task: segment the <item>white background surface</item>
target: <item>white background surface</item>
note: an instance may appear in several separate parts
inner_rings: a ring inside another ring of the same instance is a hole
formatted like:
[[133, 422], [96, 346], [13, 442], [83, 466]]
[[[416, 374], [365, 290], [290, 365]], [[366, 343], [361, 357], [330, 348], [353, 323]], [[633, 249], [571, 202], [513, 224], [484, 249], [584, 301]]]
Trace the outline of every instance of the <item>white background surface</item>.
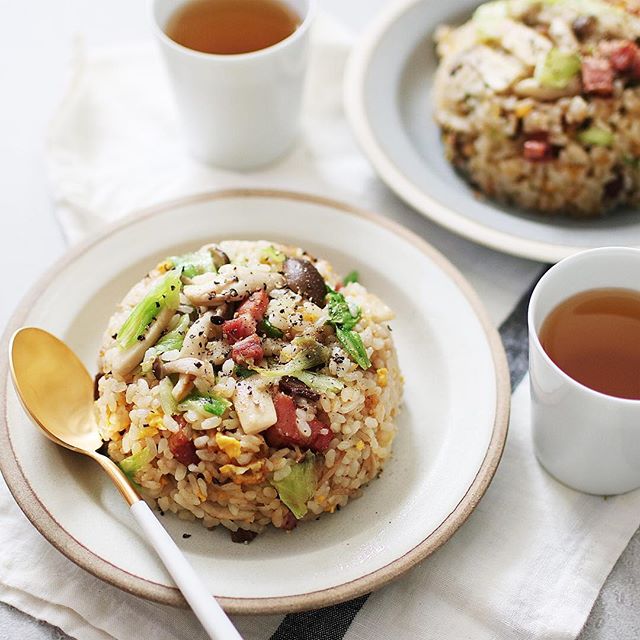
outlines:
[[[149, 38], [146, 16], [146, 3], [142, 0], [111, 0], [103, 2], [80, 0], [37, 1], [0, 0], [0, 186], [0, 267], [3, 275], [0, 299], [0, 327], [4, 327], [10, 314], [27, 288], [65, 249], [64, 239], [54, 217], [43, 159], [47, 125], [64, 91], [74, 39], [81, 35], [89, 46], [136, 42]], [[636, 534], [605, 586], [581, 640], [630, 640], [640, 638], [640, 537]], [[3, 605], [0, 609], [0, 639], [48, 639], [65, 637], [58, 631]], [[392, 0], [319, 0], [319, 4], [354, 30], [360, 31], [377, 10]]]

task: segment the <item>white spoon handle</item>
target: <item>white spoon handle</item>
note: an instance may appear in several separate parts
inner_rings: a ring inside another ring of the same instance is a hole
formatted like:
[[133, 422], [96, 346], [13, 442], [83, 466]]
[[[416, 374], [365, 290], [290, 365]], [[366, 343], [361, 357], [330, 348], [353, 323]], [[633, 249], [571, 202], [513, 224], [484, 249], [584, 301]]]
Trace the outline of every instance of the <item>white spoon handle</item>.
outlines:
[[240, 635], [215, 599], [210, 593], [180, 550], [148, 506], [144, 501], [140, 500], [131, 505], [131, 512], [144, 532], [147, 539], [152, 545], [202, 625], [212, 640], [242, 640]]

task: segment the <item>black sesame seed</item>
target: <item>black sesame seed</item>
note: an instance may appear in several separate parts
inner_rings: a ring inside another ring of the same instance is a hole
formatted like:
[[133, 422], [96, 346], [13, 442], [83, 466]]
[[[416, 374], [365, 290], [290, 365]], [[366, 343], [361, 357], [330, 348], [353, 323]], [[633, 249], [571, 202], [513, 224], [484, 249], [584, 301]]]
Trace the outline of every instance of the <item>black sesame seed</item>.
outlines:
[[111, 336], [114, 340], [116, 339], [118, 334], [116, 333], [115, 333]]
[[211, 322], [216, 325], [220, 325], [224, 324], [225, 321], [223, 317], [219, 316], [212, 316], [211, 318]]
[[155, 301], [155, 304], [156, 308], [160, 308], [160, 303], [157, 301]]
[[183, 533], [182, 536], [183, 539], [187, 539], [191, 537], [191, 534], [185, 533]]
[[198, 369], [200, 369], [202, 367], [202, 363], [201, 362], [197, 362], [193, 365]]

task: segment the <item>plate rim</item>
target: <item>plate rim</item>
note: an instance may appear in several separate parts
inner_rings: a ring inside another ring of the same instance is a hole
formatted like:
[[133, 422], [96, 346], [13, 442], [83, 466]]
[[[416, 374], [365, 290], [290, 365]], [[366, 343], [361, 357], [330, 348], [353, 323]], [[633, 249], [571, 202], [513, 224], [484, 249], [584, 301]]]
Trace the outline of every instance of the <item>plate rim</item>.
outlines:
[[573, 254], [593, 247], [552, 244], [511, 234], [473, 220], [440, 202], [415, 185], [388, 156], [379, 142], [371, 125], [364, 97], [365, 78], [378, 45], [395, 23], [418, 5], [429, 2], [429, 0], [406, 0], [392, 5], [377, 16], [354, 46], [347, 61], [343, 83], [343, 101], [348, 122], [361, 150], [371, 163], [379, 177], [395, 194], [420, 214], [452, 232], [473, 242], [506, 254], [538, 261], [555, 263]]
[[322, 196], [287, 190], [242, 188], [210, 191], [171, 200], [136, 211], [90, 235], [87, 239], [72, 247], [42, 274], [23, 297], [11, 316], [3, 333], [0, 359], [0, 469], [10, 491], [18, 505], [31, 523], [49, 543], [77, 565], [96, 577], [133, 595], [163, 604], [186, 607], [186, 602], [179, 590], [138, 576], [118, 567], [97, 555], [68, 533], [46, 508], [31, 487], [15, 455], [8, 428], [9, 339], [22, 323], [39, 290], [53, 280], [57, 271], [73, 262], [108, 236], [139, 221], [181, 206], [234, 198], [269, 198], [290, 200], [334, 208], [344, 214], [359, 217], [378, 225], [408, 241], [424, 254], [453, 281], [468, 301], [484, 332], [493, 361], [496, 384], [496, 404], [492, 434], [483, 460], [475, 477], [456, 506], [435, 530], [405, 554], [376, 570], [337, 586], [295, 595], [259, 598], [217, 597], [218, 601], [229, 614], [264, 614], [289, 613], [328, 606], [368, 593], [399, 577], [446, 542], [471, 514], [491, 482], [501, 459], [507, 437], [511, 398], [510, 379], [506, 356], [500, 337], [478, 296], [465, 278], [439, 251], [417, 235], [395, 222], [380, 215]]

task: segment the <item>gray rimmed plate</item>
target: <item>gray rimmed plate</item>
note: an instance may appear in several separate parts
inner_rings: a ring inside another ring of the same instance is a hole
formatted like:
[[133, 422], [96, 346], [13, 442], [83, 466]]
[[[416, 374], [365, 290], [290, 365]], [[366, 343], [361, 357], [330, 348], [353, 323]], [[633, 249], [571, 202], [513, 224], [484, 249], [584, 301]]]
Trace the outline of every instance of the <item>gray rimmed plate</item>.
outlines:
[[540, 217], [477, 198], [467, 183], [457, 175], [445, 159], [438, 129], [432, 117], [430, 93], [437, 60], [433, 43], [433, 34], [438, 25], [444, 23], [455, 24], [464, 21], [478, 4], [478, 0], [451, 0], [444, 2], [429, 0], [411, 0], [394, 5], [377, 19], [351, 54], [345, 78], [345, 104], [350, 123], [363, 150], [384, 182], [400, 197], [422, 214], [454, 232], [476, 242], [506, 253], [542, 261], [554, 262], [580, 250], [601, 246], [640, 246], [640, 212], [627, 210], [590, 222]]
[[13, 494], [30, 521], [54, 546], [91, 573], [129, 592], [163, 603], [184, 604], [181, 596], [131, 520], [126, 505], [96, 465], [47, 441], [24, 415], [7, 376], [7, 343], [10, 333], [22, 325], [41, 326], [66, 340], [92, 371], [105, 325], [117, 302], [135, 281], [162, 258], [223, 238], [268, 239], [298, 245], [329, 259], [342, 273], [358, 268], [363, 283], [390, 305], [398, 314], [392, 325], [406, 388], [394, 451], [383, 475], [343, 510], [303, 525], [290, 534], [270, 529], [247, 546], [232, 543], [226, 530], [207, 531], [199, 523], [188, 523], [168, 515], [162, 521], [227, 611], [241, 613], [272, 613], [324, 606], [363, 594], [402, 574], [445, 542], [467, 518], [486, 489], [498, 465], [506, 437], [510, 392], [506, 359], [498, 335], [468, 283], [439, 253], [410, 232], [387, 220], [323, 198], [285, 192], [245, 190], [206, 194], [159, 206], [109, 228], [73, 250], [32, 288], [12, 319], [4, 339], [0, 367], [0, 468]]

